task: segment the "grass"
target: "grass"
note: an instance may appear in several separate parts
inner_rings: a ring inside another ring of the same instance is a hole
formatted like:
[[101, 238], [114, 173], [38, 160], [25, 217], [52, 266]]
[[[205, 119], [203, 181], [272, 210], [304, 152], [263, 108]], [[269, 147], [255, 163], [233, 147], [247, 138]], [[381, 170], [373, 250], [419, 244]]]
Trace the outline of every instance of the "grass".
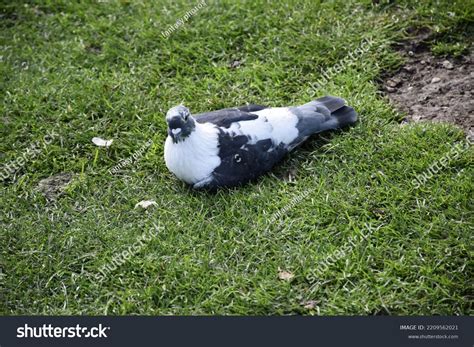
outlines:
[[[254, 314], [258, 315], [305, 314], [409, 314], [459, 315], [472, 313], [473, 153], [470, 148], [418, 189], [410, 182], [465, 138], [460, 128], [439, 124], [399, 125], [402, 116], [390, 105], [376, 84], [380, 74], [401, 65], [401, 59], [390, 45], [406, 38], [406, 31], [417, 24], [447, 37], [473, 21], [473, 6], [463, 1], [373, 3], [345, 1], [319, 3], [315, 1], [275, 2], [260, 1], [211, 1], [166, 39], [160, 34], [197, 4], [188, 0], [159, 4], [137, 1], [68, 2], [58, 1], [2, 3], [1, 38], [1, 160], [2, 168], [53, 129], [58, 136], [2, 183], [0, 226], [0, 314]], [[168, 172], [163, 161], [163, 145], [166, 134], [164, 112], [182, 101], [195, 113], [252, 102], [274, 106], [303, 103], [323, 94], [342, 95], [361, 115], [356, 127], [312, 139], [286, 159], [275, 171], [252, 184], [211, 194], [191, 191]], [[131, 258], [100, 281], [92, 275], [157, 224], [160, 231]], [[308, 87], [369, 37], [376, 43], [319, 90]], [[62, 196], [48, 202], [37, 188], [39, 180], [61, 173], [72, 173], [74, 178]], [[143, 157], [113, 176], [107, 171], [140, 149], [150, 138], [154, 142]], [[115, 139], [110, 149], [96, 148], [90, 140], [95, 136]], [[156, 199], [157, 205], [146, 210], [133, 208], [143, 199]], [[280, 179], [290, 170], [298, 172], [293, 182]], [[278, 273], [284, 270], [295, 275], [289, 280], [278, 279]], [[357, 235], [370, 235], [361, 239], [348, 249], [348, 240]], [[268, 223], [277, 212], [284, 211], [276, 223]], [[332, 255], [340, 248], [347, 251], [339, 258]], [[241, 63], [236, 69], [230, 67], [235, 60]]]

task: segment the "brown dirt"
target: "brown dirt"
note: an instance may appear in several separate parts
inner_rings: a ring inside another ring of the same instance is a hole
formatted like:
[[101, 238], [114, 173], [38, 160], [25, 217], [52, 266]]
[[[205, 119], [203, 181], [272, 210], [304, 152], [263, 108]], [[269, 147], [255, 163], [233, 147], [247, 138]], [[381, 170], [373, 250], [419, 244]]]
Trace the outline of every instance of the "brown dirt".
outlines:
[[404, 46], [400, 51], [406, 58], [408, 62], [394, 74], [386, 79], [383, 87], [391, 101], [401, 110], [407, 113], [406, 121], [430, 121], [449, 122], [460, 126], [469, 134], [474, 134], [474, 101], [473, 97], [474, 81], [474, 53], [456, 59], [434, 57], [428, 48], [418, 41]]
[[63, 173], [40, 180], [38, 184], [38, 190], [45, 195], [48, 200], [54, 200], [61, 195], [66, 187], [72, 179], [73, 175], [69, 173]]

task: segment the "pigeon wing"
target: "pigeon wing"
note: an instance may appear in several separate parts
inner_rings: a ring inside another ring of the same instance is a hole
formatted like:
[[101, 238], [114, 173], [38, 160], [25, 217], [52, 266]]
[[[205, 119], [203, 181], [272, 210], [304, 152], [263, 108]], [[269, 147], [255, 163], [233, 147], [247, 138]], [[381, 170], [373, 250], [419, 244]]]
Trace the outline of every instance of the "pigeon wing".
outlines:
[[250, 105], [241, 106], [236, 108], [238, 109], [245, 112], [254, 112], [262, 110], [267, 108], [267, 106], [258, 105], [252, 104], [248, 104]]
[[254, 120], [259, 116], [251, 113], [267, 108], [265, 106], [255, 105], [240, 106], [242, 107], [223, 109], [220, 110], [204, 113], [193, 115], [198, 123], [211, 123], [216, 125], [222, 127], [228, 128], [233, 123], [241, 121]]

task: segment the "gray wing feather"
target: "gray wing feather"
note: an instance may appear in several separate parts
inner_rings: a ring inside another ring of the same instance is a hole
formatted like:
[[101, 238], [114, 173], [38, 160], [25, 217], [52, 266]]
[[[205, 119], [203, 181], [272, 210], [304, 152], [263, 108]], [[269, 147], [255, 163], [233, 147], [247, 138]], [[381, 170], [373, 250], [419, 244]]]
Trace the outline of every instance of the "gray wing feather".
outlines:
[[266, 108], [265, 106], [255, 105], [240, 106], [242, 107], [224, 109], [193, 115], [198, 123], [211, 123], [221, 127], [230, 127], [232, 123], [242, 121], [253, 120], [259, 117], [252, 113]]

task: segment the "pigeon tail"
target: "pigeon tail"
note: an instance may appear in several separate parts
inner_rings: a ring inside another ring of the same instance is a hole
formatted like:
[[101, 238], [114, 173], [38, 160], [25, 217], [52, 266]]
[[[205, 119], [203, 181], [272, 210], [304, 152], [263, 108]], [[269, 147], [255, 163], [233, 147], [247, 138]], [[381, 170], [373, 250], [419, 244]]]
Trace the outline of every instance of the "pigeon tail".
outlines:
[[299, 120], [297, 127], [299, 131], [299, 136], [295, 143], [302, 141], [307, 137], [313, 134], [328, 130], [332, 130], [342, 128], [355, 123], [357, 119], [357, 114], [353, 108], [345, 105], [345, 100], [341, 98], [330, 96], [325, 96], [300, 106], [291, 109], [298, 116]]
[[343, 106], [343, 107], [339, 109], [331, 114], [335, 118], [337, 122], [338, 128], [341, 128], [352, 125], [357, 121], [358, 116], [355, 110], [351, 107], [347, 106]]
[[335, 124], [337, 124], [337, 128], [342, 128], [354, 124], [357, 120], [357, 114], [353, 108], [346, 105], [345, 100], [341, 98], [332, 96], [327, 96], [316, 99], [313, 103], [323, 106], [329, 110], [331, 116], [335, 118]]

